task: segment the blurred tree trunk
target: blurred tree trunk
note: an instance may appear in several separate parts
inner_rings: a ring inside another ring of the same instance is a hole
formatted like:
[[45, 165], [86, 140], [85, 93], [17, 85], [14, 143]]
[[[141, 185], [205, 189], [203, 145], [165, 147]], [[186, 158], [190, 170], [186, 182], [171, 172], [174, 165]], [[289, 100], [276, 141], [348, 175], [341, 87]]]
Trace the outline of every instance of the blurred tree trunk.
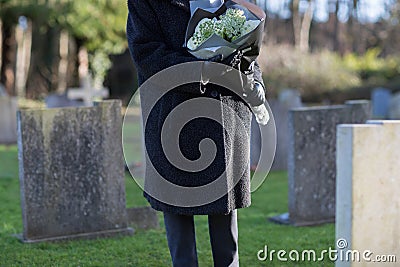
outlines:
[[308, 7], [304, 15], [301, 25], [300, 38], [300, 42], [299, 47], [302, 52], [308, 52], [309, 50], [310, 31], [314, 12], [314, 1], [310, 0], [309, 3]]
[[3, 23], [0, 17], [0, 73], [1, 75], [2, 63], [2, 59], [3, 43]]
[[91, 82], [91, 79], [89, 71], [89, 55], [87, 50], [86, 47], [82, 46], [80, 46], [78, 54], [78, 59], [79, 65], [78, 69], [79, 79], [79, 83], [81, 87], [90, 86], [92, 85], [86, 83]]
[[336, 0], [335, 7], [335, 12], [333, 12], [334, 18], [334, 25], [333, 42], [333, 47], [334, 51], [339, 51], [340, 49], [340, 41], [339, 24], [338, 14], [339, 10], [339, 0]]
[[32, 22], [28, 21], [25, 29], [19, 26], [16, 27], [17, 51], [16, 71], [15, 76], [15, 85], [17, 96], [24, 98], [26, 97], [26, 85], [27, 79], [30, 63], [31, 56], [32, 36]]
[[15, 88], [15, 78], [16, 58], [17, 46], [15, 36], [15, 25], [8, 25], [4, 22], [3, 26], [2, 47], [2, 62], [0, 82], [4, 85], [8, 94], [14, 96], [16, 95]]
[[77, 40], [71, 36], [70, 35], [69, 47], [68, 60], [67, 81], [67, 88], [70, 87], [75, 87], [79, 86], [79, 70], [78, 72], [79, 64], [79, 60], [78, 51], [79, 45]]
[[350, 1], [349, 2], [349, 9], [348, 30], [348, 37], [350, 41], [351, 46], [351, 50], [354, 52], [358, 52], [359, 42], [359, 38], [357, 37], [360, 37], [361, 33], [358, 26], [359, 25], [358, 16], [358, 5], [359, 1], [357, 0], [352, 0]]
[[301, 22], [301, 18], [299, 12], [299, 0], [292, 0], [291, 10], [292, 16], [293, 25], [294, 37], [294, 42], [296, 47], [299, 47], [300, 43]]
[[69, 33], [65, 31], [62, 31], [60, 37], [60, 43], [59, 48], [60, 60], [58, 70], [58, 82], [57, 93], [62, 94], [66, 92], [68, 79], [68, 67], [69, 45], [69, 39], [70, 41]]
[[58, 86], [58, 80], [59, 48], [59, 30], [55, 28], [47, 28], [45, 33], [41, 32], [42, 25], [38, 24], [34, 24], [33, 29], [32, 48], [31, 63], [28, 75], [27, 88], [26, 92], [28, 98], [32, 98], [35, 99], [44, 97], [47, 94], [56, 90]]
[[294, 34], [295, 45], [300, 51], [305, 52], [309, 52], [309, 39], [310, 31], [313, 17], [314, 9], [314, 0], [309, 0], [308, 7], [302, 19], [299, 10], [299, 0], [293, 0], [291, 9], [292, 13], [293, 24]]
[[279, 30], [279, 28], [278, 29], [275, 27], [279, 27], [279, 21], [274, 15], [273, 17], [271, 17], [266, 25], [266, 33], [264, 36], [264, 41], [270, 45], [274, 45], [278, 43], [276, 30], [280, 31]]

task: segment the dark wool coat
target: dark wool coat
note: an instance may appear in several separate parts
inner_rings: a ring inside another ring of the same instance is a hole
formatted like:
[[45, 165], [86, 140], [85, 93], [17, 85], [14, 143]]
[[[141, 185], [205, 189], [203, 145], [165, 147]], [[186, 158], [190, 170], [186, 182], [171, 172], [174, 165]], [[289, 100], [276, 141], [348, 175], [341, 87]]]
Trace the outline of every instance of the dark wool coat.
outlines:
[[[215, 142], [217, 149], [216, 157], [210, 166], [204, 170], [197, 173], [188, 172], [177, 169], [166, 159], [161, 146], [161, 127], [167, 115], [179, 104], [200, 95], [199, 84], [186, 84], [178, 87], [163, 96], [151, 112], [145, 130], [145, 143], [148, 156], [157, 170], [169, 181], [182, 186], [196, 186], [208, 184], [217, 178], [228, 166], [226, 159], [230, 158], [234, 163], [235, 169], [227, 170], [227, 179], [232, 180], [237, 173], [242, 173], [239, 181], [234, 188], [219, 199], [205, 205], [193, 207], [181, 207], [169, 205], [158, 200], [144, 192], [145, 196], [153, 208], [157, 210], [189, 215], [198, 214], [226, 214], [235, 209], [249, 206], [251, 202], [250, 193], [250, 168], [249, 163], [251, 110], [248, 105], [238, 97], [221, 87], [214, 85], [207, 85], [206, 93], [200, 96], [218, 99], [233, 109], [242, 120], [245, 129], [239, 130], [235, 122], [235, 114], [225, 106], [221, 104], [221, 116], [223, 125], [208, 119], [197, 119], [189, 123], [180, 134], [180, 146], [182, 154], [190, 160], [196, 160], [200, 156], [198, 148], [199, 142], [205, 138], [210, 138]], [[164, 69], [177, 64], [197, 60], [182, 47], [184, 41], [186, 29], [190, 16], [189, 0], [128, 0], [129, 15], [127, 22], [127, 37], [132, 58], [138, 71], [139, 84], [143, 84], [151, 76]], [[262, 83], [261, 73], [258, 66], [255, 69], [255, 80]], [[151, 179], [151, 170], [146, 169], [145, 179]]]

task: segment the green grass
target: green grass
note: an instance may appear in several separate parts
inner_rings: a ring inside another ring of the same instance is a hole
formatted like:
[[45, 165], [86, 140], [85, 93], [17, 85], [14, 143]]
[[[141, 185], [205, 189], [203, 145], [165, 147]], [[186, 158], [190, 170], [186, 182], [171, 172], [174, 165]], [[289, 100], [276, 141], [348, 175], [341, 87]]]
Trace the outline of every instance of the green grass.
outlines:
[[142, 151], [141, 139], [141, 135], [142, 129], [140, 125], [140, 117], [136, 116], [127, 116], [124, 121], [123, 132], [123, 143], [124, 155], [126, 160], [129, 164], [136, 163], [142, 161], [142, 157], [141, 153], [137, 153], [137, 151]]
[[[73, 241], [57, 243], [23, 244], [11, 235], [22, 232], [22, 225], [19, 190], [19, 184], [17, 176], [17, 151], [15, 147], [0, 147], [0, 266], [171, 266], [161, 213], [159, 215], [161, 227], [156, 230], [145, 231], [139, 230], [132, 236], [84, 241]], [[266, 220], [268, 216], [279, 214], [287, 211], [287, 181], [285, 172], [275, 172], [270, 174], [262, 186], [252, 195], [252, 207], [245, 209], [239, 210], [239, 245], [241, 266], [334, 266], [327, 260], [323, 262], [280, 262], [275, 259], [273, 262], [262, 262], [257, 259], [257, 252], [267, 245], [269, 249], [279, 250], [283, 249], [290, 250], [295, 249], [299, 250], [312, 249], [319, 251], [334, 246], [334, 225], [330, 224], [316, 227], [296, 227], [277, 225]], [[196, 223], [197, 243], [200, 266], [213, 266], [208, 234], [207, 220], [206, 216], [196, 216]], [[147, 205], [140, 189], [128, 175], [126, 181], [127, 203], [128, 207]]]
[[0, 146], [0, 177], [5, 178], [3, 177], [14, 178], [18, 177], [18, 158], [17, 147], [15, 146]]

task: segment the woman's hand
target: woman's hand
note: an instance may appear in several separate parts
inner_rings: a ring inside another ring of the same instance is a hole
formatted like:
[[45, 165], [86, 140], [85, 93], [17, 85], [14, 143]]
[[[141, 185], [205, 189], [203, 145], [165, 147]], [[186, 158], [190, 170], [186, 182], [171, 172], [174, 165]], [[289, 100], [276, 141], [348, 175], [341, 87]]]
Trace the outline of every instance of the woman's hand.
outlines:
[[[233, 85], [239, 83], [242, 84], [243, 89], [242, 92], [235, 92], [238, 93], [242, 93], [245, 100], [253, 107], [259, 106], [263, 104], [266, 100], [264, 87], [263, 83], [257, 80], [255, 74], [255, 70], [256, 64], [255, 62], [251, 64], [249, 69], [243, 72], [241, 77], [236, 77], [239, 76], [231, 72], [223, 71], [220, 75], [224, 76], [227, 79], [232, 79]], [[211, 58], [206, 61], [203, 70], [202, 77], [208, 80], [213, 80], [210, 78], [214, 77], [214, 80], [217, 74], [216, 72], [216, 68], [208, 67], [208, 62], [220, 63], [228, 66], [228, 67], [234, 68], [240, 64], [241, 56], [243, 55], [239, 52], [234, 53], [227, 58], [223, 59], [222, 55], [217, 55]]]

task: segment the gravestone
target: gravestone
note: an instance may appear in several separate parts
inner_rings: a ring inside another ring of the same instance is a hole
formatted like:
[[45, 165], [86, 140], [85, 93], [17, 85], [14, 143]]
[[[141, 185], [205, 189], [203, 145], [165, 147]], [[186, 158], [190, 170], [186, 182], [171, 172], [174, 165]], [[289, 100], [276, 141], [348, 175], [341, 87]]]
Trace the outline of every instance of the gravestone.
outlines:
[[120, 101], [106, 101], [95, 103], [94, 107], [71, 108], [40, 110], [22, 110], [18, 112], [18, 136], [19, 160], [23, 230], [22, 241], [29, 243], [79, 238], [92, 238], [132, 233], [132, 229], [127, 227], [127, 217], [125, 201], [124, 164], [121, 133], [122, 123]]
[[83, 79], [81, 88], [68, 88], [67, 93], [68, 99], [73, 100], [78, 100], [76, 99], [82, 100], [85, 105], [87, 106], [91, 106], [93, 102], [96, 98], [100, 98], [103, 99], [108, 97], [109, 95], [109, 90], [105, 88], [98, 88], [100, 89], [94, 88], [91, 84], [91, 80], [90, 76]]
[[16, 97], [0, 96], [0, 144], [13, 144], [17, 143], [17, 116], [18, 102]]
[[0, 83], [0, 97], [3, 97], [8, 96], [7, 92], [4, 86], [2, 86], [4, 85]]
[[289, 132], [290, 140], [289, 144], [288, 175], [289, 191], [288, 189], [289, 205], [289, 213], [272, 218], [270, 220], [282, 223], [291, 224], [297, 226], [319, 224], [329, 222], [333, 222], [335, 218], [335, 197], [336, 163], [335, 159], [336, 147], [336, 125], [344, 123], [364, 123], [370, 116], [370, 108], [369, 101], [349, 101], [344, 105], [301, 108], [291, 110], [289, 114]]
[[54, 108], [73, 107], [78, 107], [85, 106], [84, 102], [79, 101], [75, 100], [72, 100], [67, 97], [67, 94], [60, 94], [54, 93], [56, 94], [51, 94], [46, 97], [45, 99], [45, 103], [47, 108]]
[[[287, 170], [288, 146], [289, 139], [288, 138], [288, 118], [290, 109], [295, 108], [302, 107], [301, 97], [299, 91], [295, 89], [284, 89], [279, 94], [278, 99], [273, 99], [268, 101], [275, 120], [277, 138], [276, 151], [274, 161], [271, 170]], [[252, 121], [251, 144], [251, 162], [253, 166], [256, 165], [260, 155], [261, 134], [255, 120]], [[265, 159], [260, 159], [260, 166], [258, 170], [265, 171], [262, 163], [268, 161]], [[266, 146], [264, 149], [268, 149]]]
[[400, 120], [400, 93], [396, 93], [391, 97], [389, 111], [389, 119], [396, 120]]
[[271, 103], [271, 108], [275, 118], [276, 129], [277, 133], [277, 147], [274, 162], [272, 166], [272, 170], [288, 170], [288, 146], [289, 142], [288, 125], [289, 110], [294, 108], [298, 108], [303, 107], [300, 94], [298, 90], [288, 89], [281, 92], [278, 97], [278, 103], [275, 102]]
[[301, 107], [302, 105], [301, 97], [300, 92], [296, 89], [285, 89], [281, 91], [278, 96], [278, 99], [280, 103], [287, 107]]
[[345, 255], [353, 250], [361, 253], [361, 262], [344, 261], [340, 260], [336, 261], [336, 267], [365, 266], [400, 266], [395, 262], [366, 262], [362, 257], [365, 250], [373, 253], [366, 256], [374, 260], [377, 255], [397, 255], [397, 262], [400, 255], [400, 233], [399, 229], [400, 213], [400, 196], [398, 191], [400, 187], [400, 158], [397, 153], [400, 149], [400, 121], [368, 121], [367, 124], [357, 125], [339, 125], [337, 131], [337, 157], [336, 238], [341, 241], [338, 250]]
[[390, 102], [391, 96], [391, 92], [389, 89], [381, 88], [377, 88], [373, 90], [372, 95], [372, 117], [375, 118], [388, 118], [389, 112]]

